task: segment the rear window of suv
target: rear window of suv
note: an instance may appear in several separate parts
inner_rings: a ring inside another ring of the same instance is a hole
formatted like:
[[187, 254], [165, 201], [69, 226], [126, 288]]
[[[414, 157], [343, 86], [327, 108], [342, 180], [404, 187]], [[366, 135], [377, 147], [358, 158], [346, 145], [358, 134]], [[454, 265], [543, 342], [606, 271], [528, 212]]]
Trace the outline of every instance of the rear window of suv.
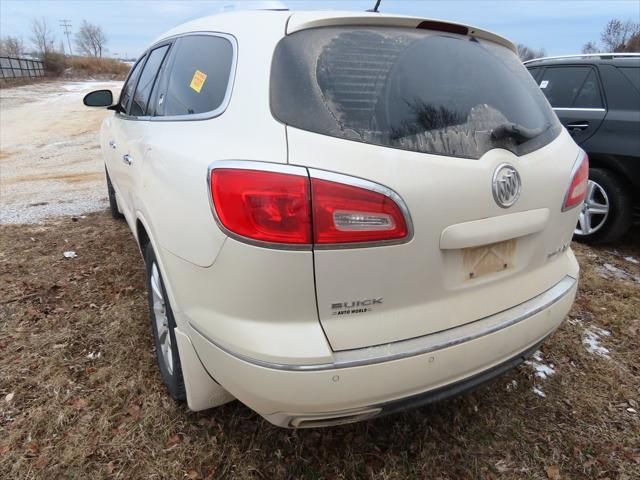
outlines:
[[[477, 159], [492, 148], [506, 148], [517, 154], [527, 153], [548, 143], [560, 133], [560, 127], [556, 117], [534, 81], [513, 51], [497, 44], [463, 36], [402, 28], [380, 27], [325, 27], [298, 32], [281, 39], [274, 54], [271, 76], [271, 108], [275, 118], [296, 128], [340, 138], [411, 151]], [[492, 139], [491, 131], [509, 122], [541, 133], [535, 138], [520, 144], [513, 138]]]

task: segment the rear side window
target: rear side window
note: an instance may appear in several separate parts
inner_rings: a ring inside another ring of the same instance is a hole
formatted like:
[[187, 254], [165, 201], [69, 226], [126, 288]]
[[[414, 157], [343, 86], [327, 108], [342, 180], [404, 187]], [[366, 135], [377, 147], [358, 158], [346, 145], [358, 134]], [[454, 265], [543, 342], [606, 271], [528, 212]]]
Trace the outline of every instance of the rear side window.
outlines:
[[597, 77], [595, 70], [591, 69], [580, 89], [572, 105], [573, 108], [602, 108], [603, 104]]
[[129, 114], [135, 116], [142, 116], [146, 114], [149, 99], [158, 71], [169, 48], [169, 45], [165, 45], [151, 51], [140, 76], [130, 109]]
[[214, 111], [221, 107], [227, 95], [230, 84], [233, 63], [234, 49], [231, 41], [224, 37], [208, 35], [195, 35], [179, 38], [174, 47], [172, 62], [166, 73], [166, 80], [160, 88], [157, 111], [157, 115], [170, 116], [179, 116], [201, 114]]
[[283, 123], [305, 130], [356, 141], [419, 152], [470, 158], [478, 158], [492, 148], [506, 148], [519, 154], [525, 152], [513, 138], [493, 139], [490, 132], [498, 126], [513, 123], [541, 133], [539, 138], [526, 142], [531, 150], [551, 141], [560, 131], [556, 117], [529, 73], [512, 51], [497, 44], [463, 36], [403, 28], [375, 27], [326, 27], [297, 32], [282, 39], [275, 50], [271, 76], [271, 105], [274, 116]]
[[132, 95], [142, 68], [144, 64], [144, 58], [143, 56], [133, 68], [130, 73], [125, 85], [122, 90], [119, 105], [124, 113], [127, 109], [129, 101]]
[[550, 103], [555, 108], [602, 108], [602, 102], [596, 72], [590, 67], [577, 67], [570, 66], [566, 67], [548, 67], [541, 78], [540, 86]]

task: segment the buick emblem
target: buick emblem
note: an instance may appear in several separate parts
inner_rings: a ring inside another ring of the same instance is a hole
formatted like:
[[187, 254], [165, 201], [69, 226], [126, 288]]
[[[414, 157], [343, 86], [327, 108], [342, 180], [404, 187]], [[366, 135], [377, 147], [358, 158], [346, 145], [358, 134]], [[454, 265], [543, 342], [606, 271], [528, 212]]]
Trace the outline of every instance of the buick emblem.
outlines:
[[498, 166], [495, 171], [493, 176], [492, 189], [494, 199], [499, 206], [503, 208], [507, 208], [513, 205], [517, 200], [520, 194], [521, 188], [521, 180], [518, 172], [512, 165], [504, 163]]

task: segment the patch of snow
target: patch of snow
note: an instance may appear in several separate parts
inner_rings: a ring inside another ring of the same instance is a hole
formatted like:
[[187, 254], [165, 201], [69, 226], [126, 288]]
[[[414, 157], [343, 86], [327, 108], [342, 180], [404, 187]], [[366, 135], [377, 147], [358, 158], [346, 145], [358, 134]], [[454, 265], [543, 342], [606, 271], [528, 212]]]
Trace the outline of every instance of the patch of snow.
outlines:
[[593, 332], [602, 337], [603, 336], [607, 337], [610, 336], [611, 336], [611, 332], [609, 331], [596, 326], [591, 326], [590, 329]]
[[538, 387], [533, 387], [533, 389], [532, 389], [534, 393], [543, 398], [546, 398], [546, 394]]
[[101, 352], [99, 351], [97, 352], [90, 352], [87, 356], [87, 358], [92, 360], [99, 359], [101, 356]]
[[555, 370], [553, 364], [545, 364], [541, 351], [536, 351], [533, 356], [533, 360], [527, 361], [525, 363], [533, 368], [535, 373], [535, 376], [543, 380], [555, 374]]
[[510, 392], [517, 390], [518, 386], [518, 384], [516, 380], [514, 379], [506, 385], [506, 389], [509, 393]]
[[70, 259], [78, 257], [75, 251], [65, 251], [64, 253], [63, 251], [63, 256], [66, 258]]
[[588, 352], [598, 355], [605, 358], [610, 358], [609, 355], [610, 351], [605, 347], [600, 344], [601, 336], [609, 336], [610, 332], [600, 329], [596, 327], [591, 327], [591, 329], [585, 329], [583, 339], [582, 337], [582, 342]]
[[628, 257], [624, 257], [625, 260], [629, 262], [638, 265], [636, 264], [640, 264], [640, 261], [631, 256], [626, 256]]
[[620, 280], [629, 280], [640, 284], [640, 277], [632, 275], [624, 270], [613, 265], [605, 262], [602, 266], [597, 266], [596, 269], [603, 278], [614, 278]]

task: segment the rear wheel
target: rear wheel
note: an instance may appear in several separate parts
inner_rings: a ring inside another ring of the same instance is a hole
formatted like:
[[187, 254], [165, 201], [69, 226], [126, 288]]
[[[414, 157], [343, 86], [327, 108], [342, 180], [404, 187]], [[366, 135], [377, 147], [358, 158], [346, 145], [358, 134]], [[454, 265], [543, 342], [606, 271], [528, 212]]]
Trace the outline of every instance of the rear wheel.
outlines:
[[631, 196], [623, 182], [609, 170], [598, 168], [591, 168], [589, 172], [589, 179], [586, 197], [581, 209], [577, 225], [574, 234], [576, 240], [588, 243], [602, 243], [614, 241], [622, 236], [630, 228], [632, 213], [632, 201]]
[[123, 218], [123, 214], [122, 214], [118, 205], [116, 194], [108, 173], [105, 167], [105, 172], [107, 184], [108, 195], [110, 210], [112, 217], [116, 219], [120, 219]]
[[185, 400], [186, 396], [184, 382], [174, 329], [176, 325], [172, 310], [166, 292], [155, 254], [150, 243], [146, 247], [145, 256], [147, 275], [147, 284], [152, 330], [155, 342], [157, 362], [164, 382], [172, 397], [178, 401]]

